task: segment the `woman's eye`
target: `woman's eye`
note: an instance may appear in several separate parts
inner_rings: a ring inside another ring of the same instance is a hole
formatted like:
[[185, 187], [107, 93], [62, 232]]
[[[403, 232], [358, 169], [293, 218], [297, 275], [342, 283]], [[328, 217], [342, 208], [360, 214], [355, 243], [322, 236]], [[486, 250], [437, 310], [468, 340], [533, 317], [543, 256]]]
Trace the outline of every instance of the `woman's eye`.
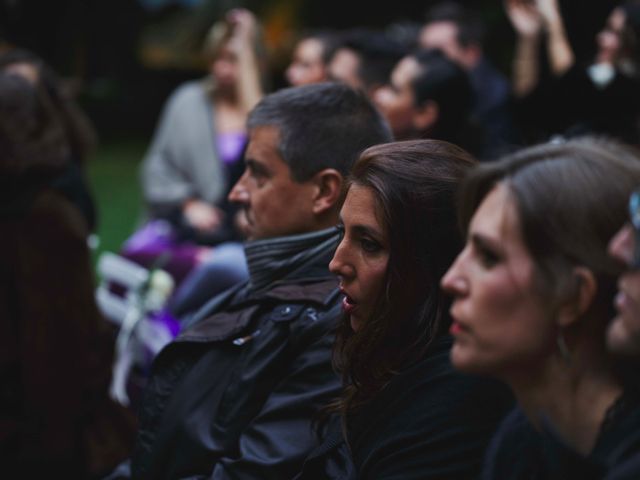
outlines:
[[366, 238], [362, 238], [360, 241], [362, 249], [366, 252], [369, 253], [373, 253], [377, 252], [381, 249], [381, 245], [377, 242], [373, 240]]
[[490, 268], [496, 265], [500, 261], [500, 257], [496, 253], [491, 250], [486, 248], [481, 247], [477, 249], [479, 258], [481, 262], [486, 268]]

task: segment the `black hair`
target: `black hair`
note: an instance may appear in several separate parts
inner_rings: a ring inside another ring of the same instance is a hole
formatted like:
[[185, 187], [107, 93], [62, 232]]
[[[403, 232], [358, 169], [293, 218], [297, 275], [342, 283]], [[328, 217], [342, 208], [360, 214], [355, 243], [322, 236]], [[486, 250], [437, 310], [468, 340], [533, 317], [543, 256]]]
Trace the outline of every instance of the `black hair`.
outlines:
[[426, 23], [437, 22], [449, 22], [454, 23], [457, 27], [457, 41], [461, 46], [466, 47], [473, 45], [483, 46], [485, 38], [486, 30], [482, 19], [477, 11], [463, 6], [460, 2], [447, 0], [439, 3], [433, 6], [427, 11], [426, 18]]

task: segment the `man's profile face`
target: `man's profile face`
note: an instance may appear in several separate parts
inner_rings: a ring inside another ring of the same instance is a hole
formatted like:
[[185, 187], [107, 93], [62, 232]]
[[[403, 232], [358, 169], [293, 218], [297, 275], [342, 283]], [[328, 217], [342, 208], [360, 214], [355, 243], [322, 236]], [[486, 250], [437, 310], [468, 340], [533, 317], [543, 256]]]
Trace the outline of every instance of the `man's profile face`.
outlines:
[[304, 233], [316, 230], [316, 219], [313, 212], [313, 197], [316, 186], [312, 181], [296, 182], [293, 178], [289, 167], [282, 158], [278, 150], [280, 136], [278, 128], [271, 126], [261, 126], [251, 130], [245, 156], [245, 171], [230, 193], [229, 200], [240, 205], [248, 240], [255, 240]]
[[414, 131], [415, 98], [412, 83], [415, 77], [419, 74], [420, 68], [416, 60], [411, 56], [407, 56], [398, 62], [394, 68], [391, 75], [390, 84], [380, 88], [375, 93], [373, 97], [374, 102], [377, 107], [382, 113], [390, 125], [396, 139], [401, 139], [410, 138]]

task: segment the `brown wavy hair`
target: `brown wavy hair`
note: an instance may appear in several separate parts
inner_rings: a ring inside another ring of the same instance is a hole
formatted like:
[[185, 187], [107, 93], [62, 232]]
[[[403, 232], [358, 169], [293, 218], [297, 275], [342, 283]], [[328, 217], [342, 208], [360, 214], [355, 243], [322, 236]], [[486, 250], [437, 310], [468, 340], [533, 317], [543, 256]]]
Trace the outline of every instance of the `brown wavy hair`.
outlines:
[[410, 140], [373, 146], [363, 152], [356, 163], [348, 180], [348, 185], [366, 186], [374, 191], [378, 212], [389, 237], [390, 252], [383, 292], [373, 310], [375, 314], [364, 323], [357, 333], [352, 330], [348, 317], [344, 318], [338, 330], [334, 351], [334, 365], [341, 374], [345, 385], [342, 397], [330, 406], [330, 410], [345, 414], [365, 403], [378, 393], [395, 374], [424, 357], [431, 342], [448, 328], [450, 321], [448, 314], [450, 301], [439, 287], [439, 281], [463, 246], [456, 218], [456, 191], [463, 176], [477, 162], [466, 150], [447, 142], [435, 140]]

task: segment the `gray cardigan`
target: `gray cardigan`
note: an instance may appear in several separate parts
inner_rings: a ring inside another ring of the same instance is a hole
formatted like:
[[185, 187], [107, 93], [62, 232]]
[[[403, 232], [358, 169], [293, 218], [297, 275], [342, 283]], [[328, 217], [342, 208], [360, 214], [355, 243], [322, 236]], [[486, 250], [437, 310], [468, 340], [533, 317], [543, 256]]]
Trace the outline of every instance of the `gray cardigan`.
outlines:
[[224, 171], [216, 149], [213, 106], [208, 93], [208, 80], [202, 79], [187, 82], [178, 87], [170, 96], [164, 107], [150, 146], [143, 160], [140, 175], [144, 198], [149, 213], [154, 216], [169, 212], [178, 207], [189, 198], [197, 198], [214, 204], [220, 201], [225, 192], [225, 180]]

